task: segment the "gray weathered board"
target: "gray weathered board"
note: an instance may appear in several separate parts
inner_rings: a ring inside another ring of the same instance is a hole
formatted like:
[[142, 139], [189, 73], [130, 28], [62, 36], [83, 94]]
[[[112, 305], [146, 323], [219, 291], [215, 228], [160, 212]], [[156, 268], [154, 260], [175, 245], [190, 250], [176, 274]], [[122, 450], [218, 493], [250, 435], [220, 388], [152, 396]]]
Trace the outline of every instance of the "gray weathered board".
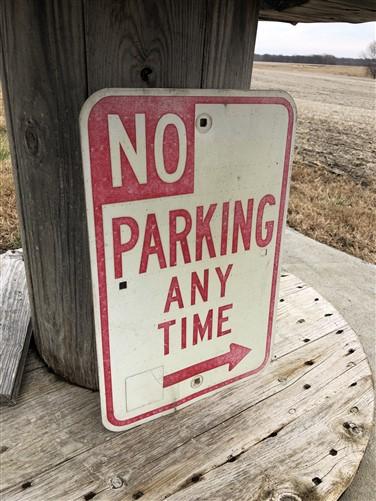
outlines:
[[14, 404], [20, 384], [31, 334], [30, 319], [30, 310], [24, 263], [21, 250], [9, 251], [0, 256], [0, 404]]
[[2, 409], [0, 426], [3, 431], [1, 489], [4, 500], [137, 500], [221, 500], [336, 501], [350, 483], [357, 470], [370, 436], [374, 402], [371, 374], [367, 359], [356, 335], [337, 311], [314, 290], [292, 275], [282, 274], [275, 349], [272, 364], [259, 376], [239, 383], [180, 411], [123, 433], [113, 434], [101, 426], [98, 394], [65, 382], [46, 370], [35, 355], [29, 358], [25, 371], [25, 380], [18, 407]]

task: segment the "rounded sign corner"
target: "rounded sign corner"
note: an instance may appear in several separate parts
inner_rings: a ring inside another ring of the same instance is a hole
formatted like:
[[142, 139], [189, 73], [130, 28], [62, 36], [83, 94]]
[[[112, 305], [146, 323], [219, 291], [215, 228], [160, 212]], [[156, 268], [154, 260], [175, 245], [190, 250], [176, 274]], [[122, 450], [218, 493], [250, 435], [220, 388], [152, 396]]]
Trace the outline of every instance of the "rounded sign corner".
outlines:
[[291, 110], [292, 112], [292, 117], [294, 126], [297, 118], [297, 107], [295, 101], [291, 95], [291, 94], [286, 91], [283, 90], [278, 92], [282, 100], [284, 101], [283, 106], [285, 106], [287, 110]]
[[113, 89], [109, 88], [104, 88], [99, 90], [98, 90], [91, 94], [84, 102], [80, 110], [79, 117], [79, 121], [81, 129], [86, 128], [87, 126], [88, 119], [92, 110], [98, 103], [100, 101], [104, 98], [113, 95]]
[[105, 428], [109, 431], [114, 432], [119, 432], [123, 431], [128, 428], [127, 427], [123, 425], [123, 426], [116, 424], [112, 423], [103, 412], [102, 414], [102, 423]]

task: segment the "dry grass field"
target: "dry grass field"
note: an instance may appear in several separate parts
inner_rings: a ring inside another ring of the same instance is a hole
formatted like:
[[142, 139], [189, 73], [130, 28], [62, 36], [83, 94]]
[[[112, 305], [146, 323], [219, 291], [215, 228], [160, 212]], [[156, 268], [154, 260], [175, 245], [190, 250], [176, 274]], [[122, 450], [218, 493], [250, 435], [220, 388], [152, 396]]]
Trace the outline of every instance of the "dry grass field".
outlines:
[[0, 252], [12, 248], [20, 247], [20, 239], [19, 235], [15, 196], [10, 157], [4, 113], [2, 96], [0, 91]]
[[[375, 82], [364, 76], [366, 68], [276, 63], [256, 63], [254, 68], [252, 89], [285, 89], [295, 98], [298, 110], [298, 122], [295, 159], [293, 169], [288, 219], [290, 226], [315, 239], [376, 264], [376, 181], [375, 104]], [[18, 247], [20, 243], [9, 152], [0, 94], [0, 250]]]
[[315, 64], [287, 63], [261, 62], [257, 62], [255, 65], [256, 69], [265, 69], [277, 71], [284, 71], [302, 73], [309, 73], [325, 75], [325, 74], [332, 75], [341, 75], [355, 77], [367, 77], [367, 68], [363, 66], [329, 65]]
[[375, 111], [376, 83], [371, 78], [359, 76], [360, 67], [353, 68], [353, 75], [346, 74], [336, 66], [307, 65], [276, 63], [255, 63], [252, 89], [282, 89], [288, 91], [295, 99], [298, 111], [298, 122], [296, 140], [296, 150], [292, 178], [288, 220], [290, 226], [315, 239], [361, 258], [369, 262], [376, 263], [376, 166]]

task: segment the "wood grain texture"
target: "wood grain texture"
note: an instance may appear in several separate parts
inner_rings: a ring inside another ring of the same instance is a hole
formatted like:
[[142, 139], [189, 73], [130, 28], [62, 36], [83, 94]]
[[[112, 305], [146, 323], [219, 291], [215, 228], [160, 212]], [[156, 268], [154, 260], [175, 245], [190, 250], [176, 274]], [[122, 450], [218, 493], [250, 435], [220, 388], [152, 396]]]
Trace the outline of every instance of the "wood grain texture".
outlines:
[[103, 87], [220, 87], [249, 88], [257, 19], [258, 0], [11, 0], [3, 0], [0, 4], [0, 21], [2, 77], [22, 231], [22, 236], [31, 302], [34, 332], [37, 349], [48, 366], [65, 379], [88, 388], [97, 388], [97, 378], [87, 235], [78, 126], [79, 110], [89, 94]]
[[66, 383], [41, 367], [27, 373], [18, 409], [3, 409], [0, 425], [4, 431], [1, 490], [5, 500], [84, 500], [135, 500], [229, 500], [336, 501], [349, 484], [355, 474], [371, 433], [374, 400], [370, 368], [357, 336], [333, 307], [314, 290], [291, 275], [282, 274], [281, 285], [276, 337], [273, 361], [262, 374], [241, 382], [177, 412], [128, 431], [114, 434], [104, 429], [100, 422], [99, 399], [97, 394]]
[[94, 1], [86, 0], [85, 6], [88, 86], [90, 94], [97, 90], [108, 87], [175, 87], [200, 88], [201, 78], [206, 16], [206, 1], [194, 0], [98, 0]]
[[235, 1], [231, 0], [208, 0], [208, 11], [205, 32], [205, 39], [204, 58], [202, 68], [202, 78], [201, 87], [208, 88], [241, 89], [248, 90], [250, 86], [259, 10], [259, 0], [250, 1], [246, 0]]
[[278, 0], [261, 0], [260, 20], [277, 21], [281, 21], [293, 23], [304, 22], [310, 23], [315, 22], [347, 22], [356, 23], [367, 22], [376, 20], [376, 9], [374, 0], [287, 0], [282, 2]]
[[64, 377], [88, 387], [96, 387], [96, 372], [89, 262], [78, 124], [79, 111], [87, 96], [86, 66], [82, 2], [74, 0], [5, 0], [0, 3], [1, 40], [3, 88], [12, 148], [12, 159], [22, 231], [22, 237], [31, 301], [34, 337], [39, 352], [49, 366]]
[[23, 372], [31, 334], [30, 317], [30, 308], [22, 250], [7, 252], [0, 256], [0, 404], [15, 404]]
[[[206, 0], [177, 0], [111, 0], [99, 0], [94, 2], [86, 0], [85, 16], [87, 53], [87, 67], [89, 94], [102, 88], [111, 87], [164, 87], [187, 88], [224, 88], [249, 89], [250, 84], [258, 15], [259, 0]], [[98, 32], [103, 36], [103, 44], [98, 38]]]

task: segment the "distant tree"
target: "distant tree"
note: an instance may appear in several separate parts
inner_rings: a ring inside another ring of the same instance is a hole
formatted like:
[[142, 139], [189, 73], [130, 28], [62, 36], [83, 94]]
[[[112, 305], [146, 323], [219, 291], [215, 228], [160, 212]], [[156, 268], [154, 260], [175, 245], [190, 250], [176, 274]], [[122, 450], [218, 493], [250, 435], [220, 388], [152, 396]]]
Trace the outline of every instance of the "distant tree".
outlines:
[[308, 64], [342, 65], [359, 66], [365, 66], [365, 60], [363, 54], [358, 58], [353, 58], [343, 57], [339, 58], [329, 54], [295, 55], [266, 54], [265, 54], [255, 54], [255, 61], [274, 62]]
[[363, 54], [363, 58], [366, 66], [367, 66], [368, 70], [369, 73], [372, 78], [376, 79], [376, 40], [369, 44], [366, 50]]
[[337, 59], [335, 56], [328, 54], [325, 54], [321, 55], [321, 63], [319, 64], [332, 65], [336, 65], [337, 63]]

